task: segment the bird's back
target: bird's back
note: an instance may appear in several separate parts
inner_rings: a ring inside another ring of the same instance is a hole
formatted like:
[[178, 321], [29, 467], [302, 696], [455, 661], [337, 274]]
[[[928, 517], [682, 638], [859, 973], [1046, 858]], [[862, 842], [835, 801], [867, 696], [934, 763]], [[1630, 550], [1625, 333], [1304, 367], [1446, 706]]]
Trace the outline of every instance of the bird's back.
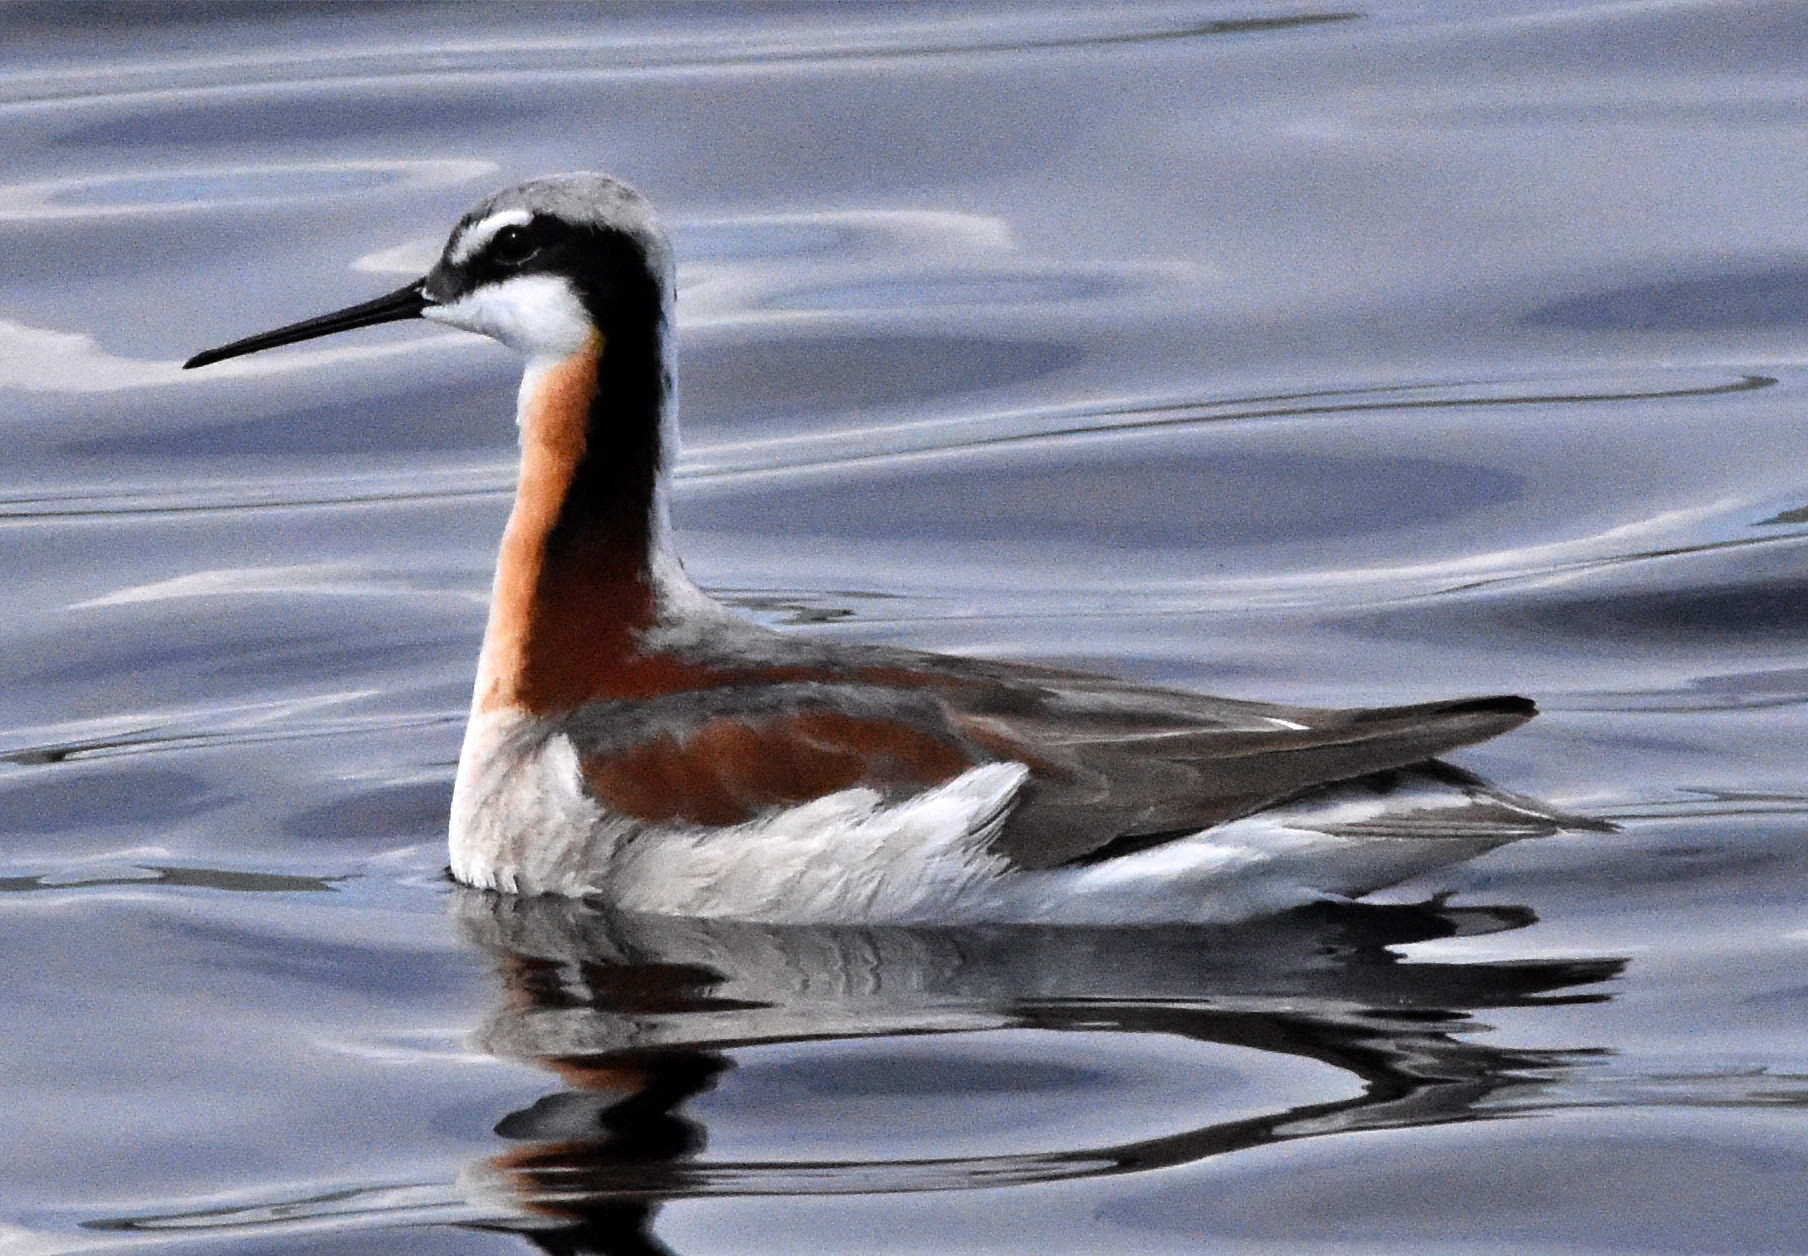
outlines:
[[868, 646], [830, 645], [757, 631], [681, 651], [683, 662], [720, 678], [715, 684], [651, 698], [586, 704], [559, 720], [599, 801], [645, 818], [729, 824], [848, 788], [867, 787], [894, 799], [936, 786], [987, 763], [1020, 763], [1028, 777], [987, 848], [1017, 869], [1038, 870], [1111, 859], [1254, 813], [1322, 786], [1412, 765], [1513, 729], [1536, 714], [1533, 702], [1505, 695], [1366, 710], [1301, 708], [1200, 695], [1077, 672]]

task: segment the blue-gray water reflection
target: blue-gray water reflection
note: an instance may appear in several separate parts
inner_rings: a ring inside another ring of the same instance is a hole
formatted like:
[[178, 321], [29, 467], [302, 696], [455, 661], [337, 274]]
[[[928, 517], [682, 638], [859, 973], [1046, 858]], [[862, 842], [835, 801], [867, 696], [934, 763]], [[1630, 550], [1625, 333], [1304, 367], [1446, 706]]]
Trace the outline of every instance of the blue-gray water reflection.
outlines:
[[[0, 418], [6, 696], [0, 727], [0, 905], [11, 962], [0, 1005], [9, 1044], [0, 1251], [619, 1252], [831, 1249], [1796, 1252], [1805, 1246], [1808, 791], [1801, 782], [1808, 505], [1801, 214], [1808, 25], [1780, 1], [1679, 9], [1545, 0], [1404, 1], [1283, 13], [1234, 4], [758, 6], [7, 6], [0, 14]], [[1459, 762], [1620, 829], [1527, 841], [1383, 896], [1233, 929], [790, 930], [626, 918], [457, 892], [442, 879], [444, 815], [510, 471], [516, 362], [494, 345], [424, 327], [379, 329], [182, 375], [194, 350], [383, 291], [419, 272], [446, 226], [492, 185], [574, 166], [607, 168], [643, 186], [670, 219], [679, 257], [684, 432], [674, 511], [692, 572], [744, 612], [792, 631], [1072, 664], [1240, 696], [1339, 705], [1513, 690], [1539, 699], [1542, 718]]]
[[[89, 1220], [106, 1232], [254, 1231], [277, 1222], [329, 1217], [368, 1225], [461, 1208], [468, 1223], [520, 1228], [550, 1250], [636, 1250], [660, 1200], [678, 1198], [852, 1195], [963, 1191], [1144, 1173], [1269, 1145], [1361, 1130], [1430, 1126], [1539, 1111], [1538, 1091], [1589, 1058], [1590, 1051], [1496, 1049], [1462, 1040], [1475, 1010], [1597, 1002], [1623, 963], [1615, 959], [1400, 965], [1388, 945], [1522, 928], [1534, 919], [1524, 908], [1322, 906], [1240, 929], [807, 929], [621, 916], [558, 900], [516, 900], [459, 889], [451, 903], [461, 933], [493, 962], [496, 1007], [472, 1036], [477, 1049], [552, 1073], [563, 1086], [500, 1118], [494, 1132], [510, 1146], [448, 1182], [260, 1200], [245, 1206]], [[367, 989], [381, 976], [286, 946], [264, 960], [317, 982], [329, 969]]]

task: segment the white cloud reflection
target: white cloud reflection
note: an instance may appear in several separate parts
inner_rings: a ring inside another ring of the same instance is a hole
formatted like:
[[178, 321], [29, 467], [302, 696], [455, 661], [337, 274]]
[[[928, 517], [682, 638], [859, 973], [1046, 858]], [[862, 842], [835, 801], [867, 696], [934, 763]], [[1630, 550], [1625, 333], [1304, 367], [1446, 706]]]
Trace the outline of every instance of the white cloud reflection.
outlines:
[[424, 588], [399, 580], [373, 577], [365, 566], [349, 563], [318, 563], [285, 566], [230, 568], [201, 571], [161, 581], [129, 587], [71, 605], [69, 609], [78, 610], [196, 598], [274, 594], [369, 597], [406, 596], [450, 597], [483, 605], [489, 602], [486, 591]]
[[0, 222], [145, 215], [317, 199], [322, 197], [401, 192], [457, 184], [496, 173], [496, 163], [471, 158], [403, 161], [349, 161], [156, 171], [75, 177], [0, 186]]
[[183, 370], [180, 361], [131, 358], [107, 352], [85, 333], [55, 331], [0, 318], [0, 389], [60, 393], [99, 393], [213, 380], [271, 376], [340, 364], [421, 352], [437, 352], [474, 342], [463, 333], [441, 333], [387, 344], [341, 344], [330, 347], [232, 359], [209, 367], [204, 377]]
[[[940, 210], [888, 210], [748, 216], [675, 222], [670, 226], [679, 259], [680, 328], [826, 321], [879, 309], [901, 314], [953, 305], [985, 305], [1091, 299], [1109, 293], [1143, 291], [1148, 284], [1179, 277], [1175, 266], [1055, 267], [1019, 255], [1008, 223], [995, 216]], [[466, 334], [449, 333], [375, 345], [352, 343], [233, 359], [209, 367], [204, 378], [183, 373], [180, 362], [129, 358], [107, 352], [91, 336], [0, 319], [0, 389], [64, 393], [109, 392], [183, 382], [269, 376], [474, 343]], [[430, 269], [440, 256], [440, 238], [424, 237], [360, 256], [350, 266], [358, 272], [415, 277]], [[102, 188], [102, 179], [0, 188], [0, 221], [26, 200], [45, 200], [51, 187]], [[174, 202], [154, 199], [201, 193], [161, 184], [137, 188], [157, 207], [169, 209]], [[445, 178], [486, 163], [390, 163], [386, 165], [456, 167]]]

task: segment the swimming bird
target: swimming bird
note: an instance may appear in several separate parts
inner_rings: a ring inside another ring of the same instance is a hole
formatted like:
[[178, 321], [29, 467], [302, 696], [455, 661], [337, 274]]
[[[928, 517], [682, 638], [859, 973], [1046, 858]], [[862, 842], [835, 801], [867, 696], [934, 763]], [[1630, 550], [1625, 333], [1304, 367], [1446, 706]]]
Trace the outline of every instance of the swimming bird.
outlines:
[[520, 479], [501, 545], [450, 813], [451, 873], [471, 886], [521, 894], [593, 895], [636, 911], [796, 922], [906, 920], [1223, 921], [1255, 916], [1321, 896], [1352, 897], [1569, 822], [1541, 805], [1503, 792], [1431, 758], [1513, 729], [1536, 713], [1529, 699], [1493, 696], [1375, 709], [1313, 709], [1198, 695], [1067, 670], [801, 638], [752, 624], [711, 599], [688, 578], [670, 542], [664, 481], [676, 448], [673, 255], [646, 199], [606, 174], [572, 173], [535, 179], [491, 194], [458, 222], [430, 273], [387, 296], [198, 354], [187, 367], [365, 326], [416, 317], [489, 336], [527, 356], [518, 397]]

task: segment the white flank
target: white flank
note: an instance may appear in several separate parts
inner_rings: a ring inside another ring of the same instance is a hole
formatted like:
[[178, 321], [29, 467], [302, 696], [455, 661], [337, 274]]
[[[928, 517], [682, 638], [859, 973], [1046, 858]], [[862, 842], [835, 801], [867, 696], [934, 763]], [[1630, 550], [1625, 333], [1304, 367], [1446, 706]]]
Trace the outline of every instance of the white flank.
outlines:
[[960, 915], [965, 901], [986, 891], [1007, 869], [1006, 861], [985, 851], [1029, 773], [1020, 763], [1002, 763], [973, 768], [948, 783], [892, 804], [871, 788], [852, 788], [741, 824], [713, 829], [684, 825], [637, 826], [639, 833], [622, 828], [603, 891], [610, 900], [630, 910], [705, 917], [726, 917], [788, 923], [923, 920]]
[[508, 712], [474, 716], [467, 732], [452, 805], [451, 846], [453, 875], [470, 885], [507, 892], [601, 897], [624, 909], [662, 914], [800, 923], [930, 919], [969, 915], [990, 899], [1007, 862], [986, 851], [1028, 774], [1016, 763], [987, 764], [910, 798], [890, 803], [874, 790], [856, 787], [734, 826], [707, 827], [681, 822], [650, 822], [607, 814], [582, 792], [576, 754], [565, 737], [537, 735], [532, 718]]
[[603, 816], [599, 808], [583, 793], [576, 754], [566, 737], [536, 737], [532, 719], [514, 712], [480, 713], [473, 709], [462, 745], [452, 799], [449, 832], [451, 867], [456, 879], [477, 887], [515, 893], [581, 895], [588, 892], [581, 865], [588, 852], [590, 833]]
[[1262, 812], [1197, 834], [1089, 866], [1022, 872], [988, 850], [1029, 773], [1020, 763], [987, 764], [905, 800], [891, 801], [861, 786], [728, 827], [645, 821], [607, 814], [583, 792], [576, 754], [563, 735], [547, 736], [530, 717], [505, 713], [472, 719], [452, 805], [452, 855], [454, 876], [470, 885], [507, 892], [599, 897], [620, 908], [650, 914], [804, 924], [900, 922], [1230, 923], [1267, 915], [1325, 897], [1352, 898], [1432, 869], [1475, 857], [1510, 837], [1341, 836], [1336, 829], [1415, 809], [1459, 813], [1473, 801], [1459, 789], [1431, 782], [1381, 798], [1359, 785], [1327, 792], [1314, 800]]
[[1086, 866], [1017, 874], [1005, 880], [983, 917], [990, 920], [1074, 923], [1232, 923], [1268, 915], [1323, 898], [1351, 899], [1427, 871], [1470, 859], [1511, 839], [1509, 835], [1456, 837], [1344, 835], [1335, 830], [1412, 812], [1442, 811], [1456, 818], [1476, 800], [1457, 787], [1427, 780], [1380, 797], [1361, 783], [1327, 788], [1309, 798], [1256, 813], [1143, 851]]

